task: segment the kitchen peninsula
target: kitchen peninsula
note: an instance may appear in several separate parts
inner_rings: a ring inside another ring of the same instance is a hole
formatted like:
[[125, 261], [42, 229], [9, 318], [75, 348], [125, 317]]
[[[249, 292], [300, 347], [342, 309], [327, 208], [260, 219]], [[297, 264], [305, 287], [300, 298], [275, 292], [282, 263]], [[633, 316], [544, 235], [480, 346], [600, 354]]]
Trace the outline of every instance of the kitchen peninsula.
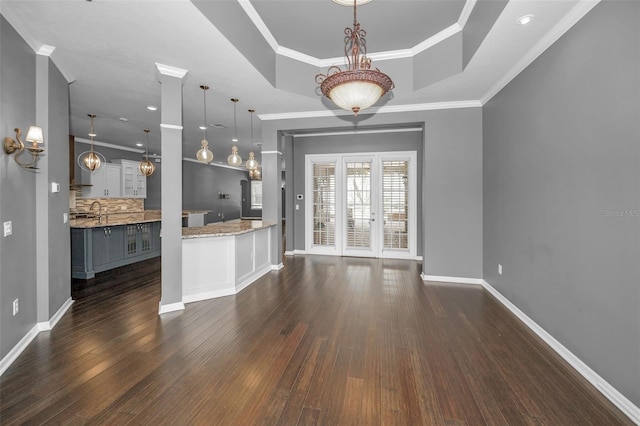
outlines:
[[[72, 278], [85, 279], [91, 279], [97, 273], [156, 257], [161, 255], [161, 214], [160, 210], [126, 211], [119, 211], [102, 213], [102, 207], [98, 207], [97, 213], [90, 209], [76, 211], [70, 221], [71, 235], [71, 265]], [[185, 210], [182, 218], [187, 218], [193, 215], [203, 216], [207, 211]]]
[[276, 223], [258, 220], [243, 220], [239, 219], [221, 223], [220, 222], [200, 227], [182, 228], [182, 269], [183, 299], [185, 303], [236, 294], [262, 276], [271, 270], [270, 256], [272, 239], [275, 238]]

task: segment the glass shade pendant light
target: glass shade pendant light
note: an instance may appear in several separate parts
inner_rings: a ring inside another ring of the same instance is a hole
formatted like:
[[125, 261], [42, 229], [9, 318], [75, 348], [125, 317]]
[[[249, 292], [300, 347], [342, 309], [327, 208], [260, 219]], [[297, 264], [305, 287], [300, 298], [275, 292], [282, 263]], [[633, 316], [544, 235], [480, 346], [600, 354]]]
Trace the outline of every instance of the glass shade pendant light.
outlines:
[[94, 138], [96, 135], [94, 128], [94, 120], [97, 116], [94, 114], [87, 114], [90, 118], [91, 122], [89, 135], [91, 139], [91, 146], [90, 151], [81, 153], [78, 157], [78, 163], [81, 168], [86, 171], [93, 172], [98, 170], [103, 167], [106, 162], [105, 157], [101, 154], [94, 151]]
[[204, 163], [210, 163], [214, 157], [213, 153], [209, 150], [208, 146], [208, 142], [206, 138], [207, 123], [206, 112], [206, 91], [209, 90], [209, 86], [205, 85], [201, 85], [200, 87], [203, 91], [203, 106], [204, 104], [203, 113], [203, 124], [200, 128], [202, 129], [204, 134], [203, 138], [201, 142], [201, 149], [197, 151], [196, 155], [196, 159]]
[[[255, 160], [255, 156], [252, 149], [251, 150], [249, 154], [249, 158], [246, 162], [245, 164], [246, 168], [250, 170], [254, 170], [258, 168], [259, 164], [257, 160]], [[250, 112], [251, 116], [251, 146], [253, 146], [253, 113], [256, 111], [253, 109], [249, 109], [248, 111]]]
[[[316, 74], [316, 82], [325, 96], [330, 99], [339, 107], [351, 111], [357, 116], [358, 112], [375, 104], [381, 97], [394, 88], [394, 84], [390, 77], [377, 69], [371, 69], [371, 59], [366, 56], [367, 47], [365, 38], [366, 32], [357, 20], [357, 4], [364, 4], [364, 1], [353, 0], [349, 3], [353, 6], [353, 28], [345, 27], [345, 45], [344, 50], [347, 64], [345, 71], [337, 66], [331, 66], [325, 74]], [[339, 4], [347, 4], [346, 0], [333, 0]]]
[[238, 148], [235, 144], [238, 140], [237, 135], [237, 116], [236, 105], [239, 99], [233, 98], [231, 100], [234, 104], [234, 137], [232, 140], [234, 144], [232, 147], [232, 153], [228, 156], [227, 161], [229, 165], [236, 167], [242, 166], [242, 159], [238, 152]]
[[154, 173], [155, 169], [155, 165], [149, 160], [148, 155], [148, 135], [150, 131], [149, 129], [144, 129], [145, 134], [146, 138], [146, 144], [145, 159], [139, 163], [139, 171], [141, 175], [146, 176], [150, 176]]

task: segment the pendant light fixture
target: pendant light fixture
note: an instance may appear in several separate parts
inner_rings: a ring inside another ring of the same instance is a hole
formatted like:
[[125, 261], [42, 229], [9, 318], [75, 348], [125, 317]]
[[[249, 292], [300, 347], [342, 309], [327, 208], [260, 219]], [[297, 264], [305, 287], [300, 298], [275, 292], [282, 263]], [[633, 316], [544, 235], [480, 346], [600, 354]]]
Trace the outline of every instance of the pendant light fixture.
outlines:
[[234, 105], [234, 137], [232, 140], [235, 144], [232, 147], [232, 153], [228, 157], [227, 161], [229, 165], [233, 166], [238, 167], [242, 165], [242, 159], [238, 152], [238, 149], [235, 143], [238, 143], [237, 132], [237, 116], [236, 105], [239, 99], [233, 98], [231, 100]]
[[[251, 150], [249, 154], [249, 158], [245, 164], [246, 168], [250, 170], [254, 170], [258, 168], [259, 164], [257, 160], [255, 160], [255, 156], [252, 149]], [[251, 145], [253, 148], [253, 113], [256, 111], [253, 109], [249, 109], [248, 111], [250, 112], [251, 116]]]
[[[357, 0], [353, 0], [353, 28], [345, 27], [345, 43], [346, 69], [342, 70], [339, 66], [331, 66], [325, 74], [316, 74], [316, 83], [320, 84], [320, 88], [323, 94], [341, 108], [352, 111], [357, 116], [358, 112], [371, 106], [390, 90], [394, 89], [394, 84], [390, 77], [376, 69], [371, 69], [371, 59], [366, 56], [367, 47], [365, 38], [366, 33], [357, 20]], [[346, 5], [346, 0], [334, 1], [336, 3]]]
[[155, 170], [155, 165], [149, 160], [148, 153], [148, 135], [150, 131], [149, 129], [144, 129], [146, 140], [146, 144], [145, 159], [139, 163], [139, 170], [140, 174], [147, 177], [152, 175]]
[[208, 146], [208, 142], [206, 138], [207, 125], [206, 110], [206, 91], [209, 90], [209, 86], [205, 85], [201, 85], [200, 87], [203, 91], [203, 125], [199, 128], [203, 130], [204, 137], [201, 142], [201, 149], [197, 151], [196, 158], [200, 161], [204, 163], [210, 163], [214, 157], [213, 153], [209, 150]]
[[103, 167], [106, 162], [105, 157], [101, 154], [94, 151], [94, 139], [96, 135], [94, 128], [94, 120], [97, 116], [94, 114], [87, 114], [90, 118], [91, 122], [89, 135], [91, 140], [91, 146], [90, 151], [84, 152], [78, 156], [78, 163], [81, 168], [86, 171], [93, 172], [98, 170]]

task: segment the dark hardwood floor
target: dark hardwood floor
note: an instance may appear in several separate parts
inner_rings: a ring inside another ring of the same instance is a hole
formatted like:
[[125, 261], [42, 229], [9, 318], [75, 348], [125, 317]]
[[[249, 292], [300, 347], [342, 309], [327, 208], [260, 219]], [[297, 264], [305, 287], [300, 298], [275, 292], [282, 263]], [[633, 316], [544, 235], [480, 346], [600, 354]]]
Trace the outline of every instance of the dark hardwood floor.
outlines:
[[421, 282], [419, 263], [408, 261], [328, 257], [298, 256], [286, 258], [284, 270], [269, 273], [238, 295], [188, 304], [186, 310], [158, 316], [160, 260], [156, 259], [99, 275], [88, 289], [76, 284], [74, 305], [51, 332], [42, 332], [0, 379], [0, 424], [160, 424], [247, 425], [251, 424], [470, 425], [498, 424], [595, 425], [632, 424], [629, 420], [479, 286]]

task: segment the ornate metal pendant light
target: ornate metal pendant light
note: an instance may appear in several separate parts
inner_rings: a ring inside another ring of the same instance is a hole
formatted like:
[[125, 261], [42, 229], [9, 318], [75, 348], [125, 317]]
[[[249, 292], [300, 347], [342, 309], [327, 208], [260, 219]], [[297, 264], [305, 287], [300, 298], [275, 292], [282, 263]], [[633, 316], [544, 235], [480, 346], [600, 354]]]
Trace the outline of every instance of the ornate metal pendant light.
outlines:
[[234, 105], [234, 137], [232, 140], [234, 143], [232, 147], [232, 151], [231, 155], [229, 155], [227, 160], [229, 165], [233, 166], [238, 167], [242, 165], [242, 159], [238, 152], [238, 147], [234, 144], [238, 141], [237, 134], [237, 116], [236, 105], [239, 100], [235, 98], [230, 99]]
[[[366, 55], [366, 31], [361, 28], [357, 20], [357, 0], [353, 0], [353, 28], [345, 28], [345, 45], [344, 49], [348, 67], [344, 71], [338, 66], [333, 66], [329, 68], [326, 74], [316, 74], [316, 83], [320, 84], [320, 88], [323, 94], [341, 108], [352, 111], [357, 115], [359, 111], [363, 110], [373, 105], [385, 94], [394, 88], [394, 84], [391, 78], [377, 69], [371, 69], [371, 60]], [[344, 0], [339, 1], [333, 0], [339, 4], [347, 4]]]
[[148, 135], [150, 131], [149, 129], [144, 129], [146, 140], [145, 159], [139, 163], [139, 172], [144, 176], [150, 176], [154, 173], [156, 166], [149, 160], [148, 155]]
[[[257, 160], [255, 160], [255, 156], [252, 149], [251, 150], [249, 154], [249, 158], [246, 162], [245, 165], [248, 170], [254, 170], [258, 168], [259, 164]], [[253, 148], [253, 113], [256, 111], [253, 109], [249, 109], [248, 111], [250, 112], [251, 116], [251, 145]]]
[[80, 154], [78, 158], [78, 163], [81, 168], [86, 171], [93, 172], [98, 170], [106, 164], [106, 160], [103, 155], [99, 153], [94, 151], [94, 139], [96, 135], [94, 128], [94, 120], [97, 116], [94, 114], [87, 114], [90, 118], [91, 122], [89, 135], [91, 140], [91, 144], [90, 151]]
[[210, 163], [214, 157], [213, 153], [209, 150], [208, 146], [208, 142], [206, 136], [207, 127], [206, 108], [206, 91], [209, 90], [209, 86], [205, 85], [201, 85], [200, 87], [203, 91], [203, 125], [200, 127], [203, 131], [203, 138], [201, 142], [201, 149], [196, 152], [196, 158], [200, 161], [204, 163]]

